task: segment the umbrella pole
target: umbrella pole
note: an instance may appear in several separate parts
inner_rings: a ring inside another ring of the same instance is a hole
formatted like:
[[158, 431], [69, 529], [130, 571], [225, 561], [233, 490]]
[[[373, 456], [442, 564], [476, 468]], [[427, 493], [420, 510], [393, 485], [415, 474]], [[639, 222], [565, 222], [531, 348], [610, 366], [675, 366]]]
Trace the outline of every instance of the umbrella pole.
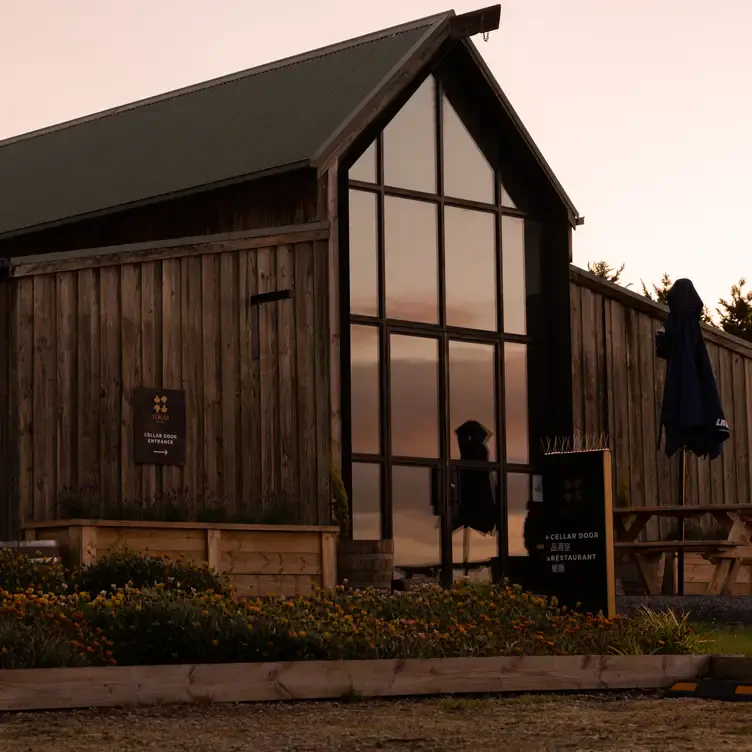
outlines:
[[[682, 446], [679, 456], [678, 500], [678, 506], [684, 506], [685, 502], [686, 459], [686, 450]], [[684, 550], [680, 549], [677, 553], [677, 595], [684, 596]], [[684, 518], [680, 516], [679, 523], [679, 540], [683, 542], [684, 540], [685, 527]]]

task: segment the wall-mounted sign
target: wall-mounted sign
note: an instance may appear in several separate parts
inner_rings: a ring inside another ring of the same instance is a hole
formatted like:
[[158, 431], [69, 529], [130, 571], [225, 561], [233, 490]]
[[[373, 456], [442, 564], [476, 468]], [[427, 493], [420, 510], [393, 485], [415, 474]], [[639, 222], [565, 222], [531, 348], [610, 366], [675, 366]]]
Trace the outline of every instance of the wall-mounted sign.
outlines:
[[186, 452], [186, 421], [185, 392], [180, 390], [137, 388], [134, 393], [133, 402], [134, 420], [135, 463], [142, 464], [184, 465]]
[[580, 602], [579, 610], [594, 613], [602, 612], [609, 618], [615, 617], [615, 590], [612, 503], [611, 456], [608, 451], [593, 451], [553, 453], [544, 456], [543, 495], [543, 518], [536, 553], [536, 570], [543, 590], [556, 597], [562, 605], [573, 608]]

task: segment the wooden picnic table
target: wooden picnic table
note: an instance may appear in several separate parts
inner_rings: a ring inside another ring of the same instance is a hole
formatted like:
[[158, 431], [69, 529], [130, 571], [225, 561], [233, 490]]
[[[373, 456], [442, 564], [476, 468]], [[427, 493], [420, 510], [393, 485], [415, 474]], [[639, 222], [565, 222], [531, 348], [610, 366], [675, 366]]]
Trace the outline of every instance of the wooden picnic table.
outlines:
[[[693, 552], [700, 553], [714, 564], [715, 568], [712, 579], [707, 588], [706, 594], [730, 594], [742, 566], [752, 564], [752, 504], [708, 505], [662, 506], [620, 508], [614, 510], [615, 534], [615, 554], [617, 559], [628, 555], [635, 563], [643, 586], [648, 595], [656, 594], [645, 569], [641, 554], [675, 552]], [[724, 540], [676, 541], [636, 540], [653, 517], [671, 518], [684, 520], [699, 517], [710, 514], [728, 535]]]

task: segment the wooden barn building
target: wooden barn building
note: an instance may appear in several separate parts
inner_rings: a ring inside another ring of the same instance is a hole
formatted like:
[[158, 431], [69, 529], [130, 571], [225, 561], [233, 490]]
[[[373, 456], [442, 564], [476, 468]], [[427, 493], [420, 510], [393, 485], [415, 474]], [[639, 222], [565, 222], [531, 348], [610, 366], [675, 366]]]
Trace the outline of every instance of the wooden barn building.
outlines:
[[[606, 431], [612, 438], [618, 482], [627, 486], [634, 504], [671, 499], [669, 464], [654, 450], [660, 369], [653, 359], [650, 339], [663, 311], [571, 267], [571, 237], [582, 220], [470, 39], [499, 27], [499, 6], [463, 15], [450, 12], [0, 142], [0, 538], [13, 536], [29, 521], [58, 518], [61, 489], [91, 486], [113, 503], [185, 489], [197, 499], [213, 493], [234, 511], [256, 508], [276, 492], [294, 497], [299, 523], [330, 522], [330, 465], [338, 465], [350, 496], [355, 539], [395, 539], [395, 565], [405, 572], [441, 563], [445, 573], [467, 563], [497, 574], [508, 559], [525, 555], [521, 527], [547, 437]], [[137, 440], [140, 389], [182, 394], [184, 414], [176, 457], [145, 461]], [[715, 334], [714, 353], [728, 409], [740, 424], [751, 416], [752, 347]], [[694, 464], [693, 489], [721, 502], [750, 492], [747, 429], [711, 470]], [[459, 469], [477, 469], [487, 480], [491, 534], [457, 532]]]

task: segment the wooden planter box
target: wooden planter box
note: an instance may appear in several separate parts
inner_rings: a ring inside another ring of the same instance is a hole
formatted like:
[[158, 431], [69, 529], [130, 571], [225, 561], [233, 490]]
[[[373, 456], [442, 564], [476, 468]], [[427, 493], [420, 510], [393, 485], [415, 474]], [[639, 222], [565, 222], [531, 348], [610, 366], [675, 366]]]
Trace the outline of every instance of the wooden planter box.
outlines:
[[356, 694], [366, 698], [450, 694], [616, 690], [669, 688], [677, 682], [689, 682], [709, 672], [712, 660], [710, 656], [564, 656], [362, 660], [325, 661], [79, 668], [23, 669], [0, 671], [0, 711], [52, 710], [97, 707], [140, 706], [198, 702], [223, 703], [331, 699]]
[[185, 559], [207, 564], [222, 574], [227, 574], [237, 589], [238, 597], [272, 594], [288, 596], [310, 593], [311, 587], [333, 588], [336, 584], [336, 548], [337, 528], [321, 526], [286, 526], [91, 520], [78, 519], [31, 523], [24, 527], [25, 540], [44, 539], [58, 541], [67, 566], [75, 566], [91, 562], [117, 546], [126, 546], [140, 553], [176, 558], [182, 555]]

